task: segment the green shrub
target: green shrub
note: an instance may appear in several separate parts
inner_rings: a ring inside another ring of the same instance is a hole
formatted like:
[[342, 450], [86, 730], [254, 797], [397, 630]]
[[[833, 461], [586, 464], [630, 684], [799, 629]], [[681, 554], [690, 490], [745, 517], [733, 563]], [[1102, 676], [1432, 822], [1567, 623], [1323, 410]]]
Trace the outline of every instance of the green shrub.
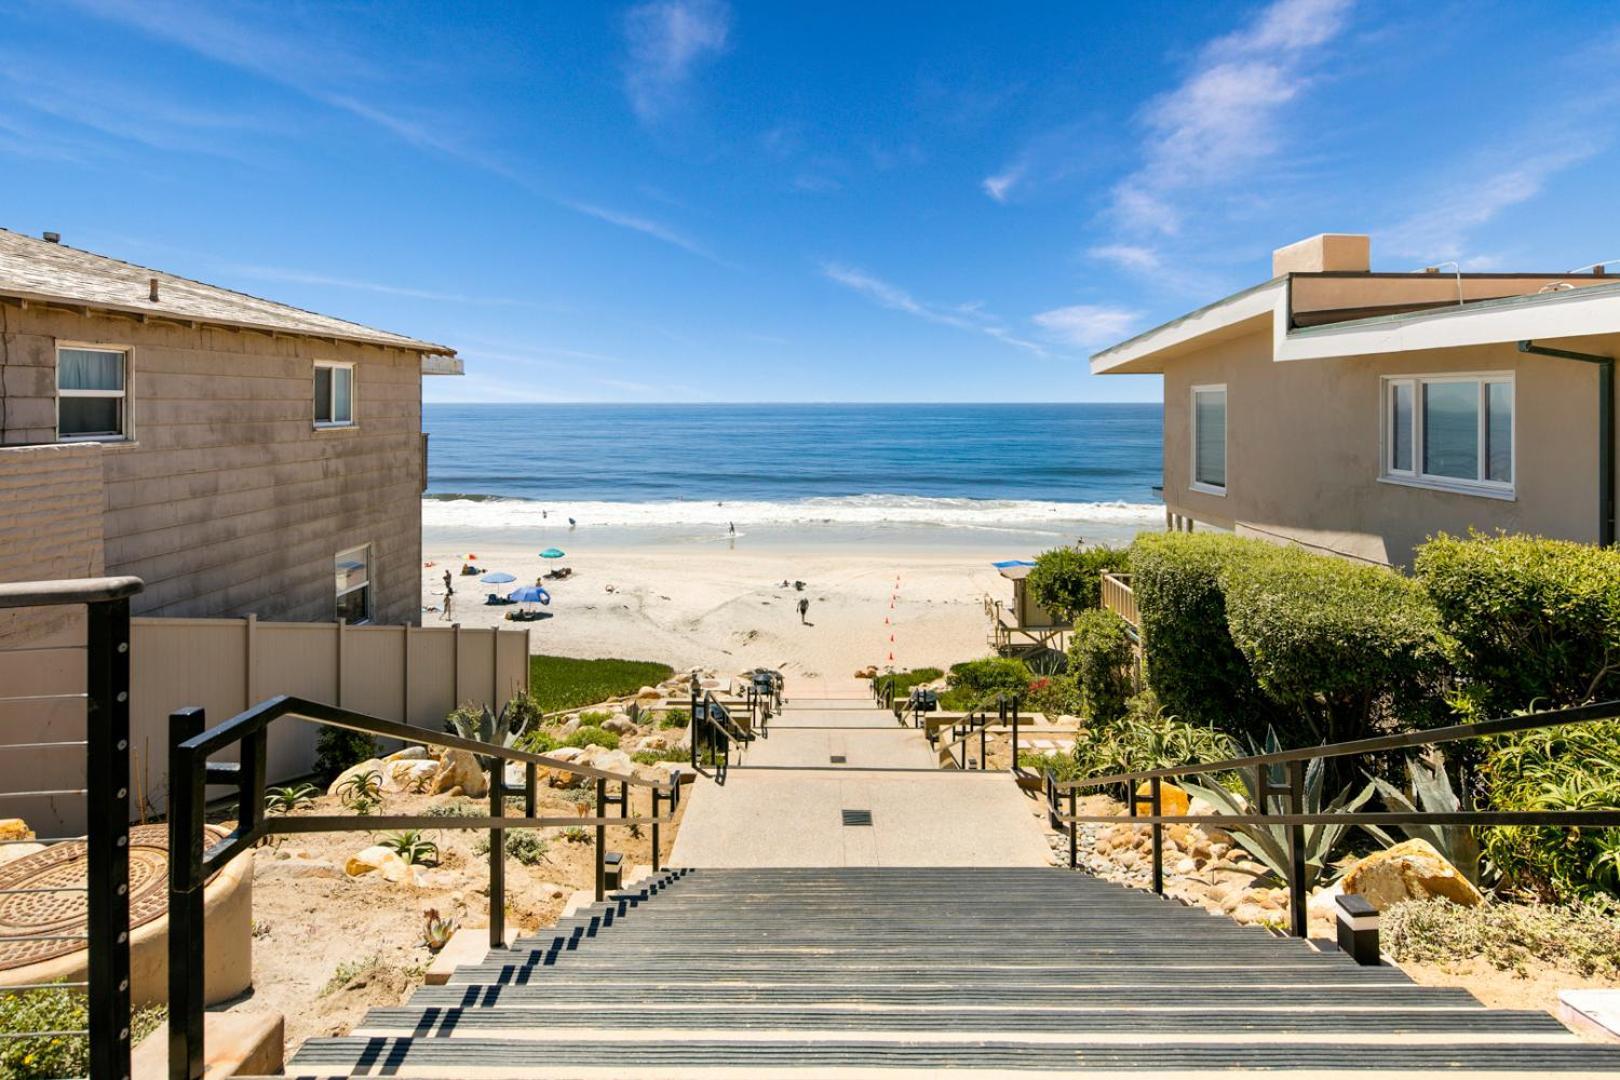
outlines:
[[1039, 676], [1032, 679], [1025, 696], [1021, 702], [1021, 709], [1027, 713], [1043, 713], [1049, 717], [1077, 714], [1081, 711], [1081, 692], [1075, 676], [1071, 674]]
[[1261, 739], [1278, 712], [1259, 685], [1228, 630], [1226, 605], [1219, 578], [1222, 567], [1251, 551], [1258, 542], [1210, 533], [1141, 533], [1130, 547], [1132, 586], [1140, 612], [1146, 655], [1146, 680], [1165, 708], [1191, 724], [1216, 727]]
[[689, 750], [671, 749], [658, 750], [639, 750], [631, 755], [633, 761], [639, 764], [650, 765], [662, 762], [676, 762], [687, 761], [690, 756]]
[[536, 705], [545, 712], [556, 712], [594, 704], [613, 698], [633, 694], [643, 686], [657, 685], [674, 675], [673, 668], [664, 663], [615, 659], [578, 659], [565, 657], [537, 655], [530, 658], [530, 691]]
[[317, 731], [315, 772], [328, 784], [344, 771], [356, 764], [377, 757], [380, 752], [379, 746], [375, 739], [367, 733], [332, 727], [322, 726]]
[[594, 745], [610, 750], [617, 749], [619, 745], [619, 736], [602, 728], [591, 726], [585, 726], [577, 729], [564, 740], [563, 746], [583, 748], [590, 745]]
[[1610, 980], [1620, 976], [1620, 923], [1613, 903], [1580, 903], [1567, 906], [1496, 903], [1467, 907], [1437, 898], [1396, 904], [1382, 913], [1382, 944], [1396, 960], [1447, 963], [1481, 957], [1496, 968], [1526, 975], [1533, 964], [1552, 966]]
[[582, 726], [599, 726], [601, 722], [608, 720], [615, 714], [609, 710], [588, 710], [578, 713], [578, 718]]
[[1021, 694], [1027, 689], [1032, 674], [1024, 662], [1015, 658], [991, 657], [952, 664], [947, 677], [947, 687], [964, 689], [986, 694], [1007, 693]]
[[[3, 1037], [33, 1031], [71, 1031], [87, 1027], [89, 1017], [85, 994], [69, 988], [51, 987], [0, 995], [0, 1076], [10, 1080], [27, 1080], [90, 1075], [88, 1036], [80, 1034], [50, 1035], [20, 1038]], [[166, 1008], [162, 1005], [136, 1008], [131, 1023], [130, 1042], [133, 1046], [165, 1023]]]
[[1477, 714], [1496, 716], [1534, 707], [1561, 707], [1620, 697], [1620, 549], [1524, 536], [1486, 536], [1475, 533], [1465, 540], [1442, 534], [1418, 548], [1413, 569], [1435, 603], [1451, 642], [1466, 704]]
[[1130, 563], [1128, 550], [1099, 546], [1085, 548], [1057, 548], [1040, 554], [1025, 581], [1032, 600], [1065, 621], [1073, 621], [1080, 613], [1100, 606], [1100, 575], [1102, 571], [1125, 571]]
[[544, 754], [556, 749], [562, 745], [554, 734], [539, 728], [534, 728], [526, 732], [519, 740], [517, 744], [518, 748], [533, 753]]
[[[1566, 811], [1620, 808], [1620, 721], [1604, 721], [1490, 738], [1479, 774], [1485, 802], [1490, 809], [1506, 811]], [[1482, 829], [1481, 844], [1485, 858], [1502, 876], [1501, 889], [1551, 899], [1620, 893], [1620, 829], [1570, 829], [1514, 826]]]
[[874, 680], [875, 692], [884, 693], [888, 687], [892, 686], [895, 700], [904, 700], [912, 688], [933, 682], [941, 678], [945, 672], [931, 666], [917, 669], [878, 675]]
[[1111, 611], [1094, 608], [1077, 614], [1069, 649], [1069, 664], [1078, 692], [1079, 702], [1087, 717], [1095, 723], [1109, 723], [1125, 715], [1127, 701], [1133, 691], [1134, 648], [1123, 620]]
[[1077, 738], [1074, 753], [1074, 776], [1080, 778], [1169, 767], [1178, 765], [1215, 763], [1236, 756], [1236, 747], [1231, 738], [1209, 725], [1182, 721], [1161, 707], [1150, 690], [1129, 698], [1124, 714], [1112, 722], [1089, 725]]
[[1442, 713], [1448, 670], [1437, 612], [1418, 583], [1393, 570], [1256, 541], [1258, 546], [1225, 562], [1218, 575], [1230, 635], [1263, 692], [1288, 719], [1278, 725], [1284, 748], [1366, 737], [1381, 731], [1431, 726]]
[[[529, 829], [511, 829], [505, 831], [504, 855], [526, 866], [533, 866], [543, 862], [549, 862], [549, 841], [536, 831]], [[473, 845], [474, 855], [487, 855], [491, 849], [487, 832], [480, 835]]]
[[684, 709], [669, 709], [664, 711], [658, 723], [660, 729], [684, 728], [689, 726], [691, 717], [689, 711]]

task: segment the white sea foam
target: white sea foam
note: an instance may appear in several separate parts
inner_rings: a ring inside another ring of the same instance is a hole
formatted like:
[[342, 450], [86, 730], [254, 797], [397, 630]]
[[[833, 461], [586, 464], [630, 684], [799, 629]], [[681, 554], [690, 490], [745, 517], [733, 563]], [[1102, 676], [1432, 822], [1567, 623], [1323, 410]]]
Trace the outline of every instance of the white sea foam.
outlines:
[[863, 525], [922, 525], [976, 529], [1097, 523], [1124, 526], [1150, 526], [1162, 519], [1162, 505], [1119, 502], [1056, 502], [1025, 500], [990, 500], [890, 495], [862, 495], [782, 501], [750, 501], [558, 502], [496, 498], [430, 498], [423, 502], [423, 526], [453, 529], [503, 529], [562, 525], [571, 517], [582, 526], [647, 527], [704, 525], [708, 526]]

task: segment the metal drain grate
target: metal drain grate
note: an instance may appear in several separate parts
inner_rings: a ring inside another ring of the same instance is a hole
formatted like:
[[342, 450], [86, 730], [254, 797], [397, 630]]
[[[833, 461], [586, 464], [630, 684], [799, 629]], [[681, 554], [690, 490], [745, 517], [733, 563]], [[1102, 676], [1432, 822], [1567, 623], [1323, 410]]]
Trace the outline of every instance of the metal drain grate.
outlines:
[[873, 824], [871, 812], [867, 810], [861, 810], [843, 809], [842, 814], [842, 822], [844, 826], [869, 826]]
[[833, 764], [842, 764], [847, 763], [847, 755], [831, 755], [829, 761]]

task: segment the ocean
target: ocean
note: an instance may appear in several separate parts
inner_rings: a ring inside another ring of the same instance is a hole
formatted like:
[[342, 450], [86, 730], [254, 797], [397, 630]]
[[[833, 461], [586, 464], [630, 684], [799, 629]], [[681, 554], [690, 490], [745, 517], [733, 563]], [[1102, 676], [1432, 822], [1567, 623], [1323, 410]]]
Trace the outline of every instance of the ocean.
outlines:
[[1161, 481], [1161, 407], [1157, 404], [929, 405], [468, 405], [427, 404], [423, 423], [430, 436], [429, 485], [424, 504], [424, 527], [473, 534], [480, 529], [566, 529], [569, 517], [581, 528], [739, 530], [829, 526], [1068, 533], [1089, 528], [1123, 535], [1163, 520], [1155, 485]]

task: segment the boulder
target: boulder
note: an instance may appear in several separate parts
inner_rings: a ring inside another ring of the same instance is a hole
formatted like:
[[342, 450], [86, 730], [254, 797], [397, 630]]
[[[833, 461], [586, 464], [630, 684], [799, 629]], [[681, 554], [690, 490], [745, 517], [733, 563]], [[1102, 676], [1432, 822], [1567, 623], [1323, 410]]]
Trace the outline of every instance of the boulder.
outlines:
[[35, 834], [21, 818], [0, 819], [0, 840], [7, 841], [26, 841], [35, 839]]
[[375, 772], [380, 775], [384, 772], [383, 763], [380, 759], [368, 759], [346, 769], [335, 778], [327, 790], [327, 795], [334, 796], [339, 795], [339, 790], [350, 778], [362, 775], [367, 772]]
[[[1166, 816], [1183, 816], [1189, 814], [1190, 798], [1186, 791], [1174, 784], [1167, 782], [1161, 782], [1160, 802], [1162, 814]], [[1137, 789], [1137, 814], [1148, 815], [1152, 814], [1151, 801], [1151, 783], [1144, 780]]]
[[431, 784], [438, 768], [438, 763], [431, 759], [408, 758], [404, 759], [384, 759], [382, 789], [386, 792], [400, 792], [415, 793], [425, 791]]
[[432, 793], [441, 793], [458, 786], [466, 797], [479, 798], [487, 794], [488, 790], [487, 782], [475, 756], [469, 751], [458, 749], [448, 749], [441, 756], [431, 786]]
[[396, 853], [380, 845], [374, 845], [357, 852], [346, 860], [343, 872], [351, 878], [374, 874], [383, 881], [396, 882], [404, 880], [409, 876], [410, 866]]
[[645, 707], [663, 700], [664, 694], [659, 690], [650, 686], [644, 686], [636, 693], [636, 700]]
[[1360, 895], [1380, 911], [1402, 901], [1440, 897], [1465, 906], [1482, 904], [1484, 898], [1477, 888], [1425, 840], [1411, 839], [1366, 857], [1356, 863], [1341, 880], [1345, 894]]
[[427, 760], [432, 757], [427, 748], [420, 745], [412, 745], [388, 755], [381, 760], [387, 762], [413, 760]]
[[602, 729], [619, 735], [629, 735], [637, 733], [638, 729], [635, 723], [623, 716], [614, 716], [601, 723]]

